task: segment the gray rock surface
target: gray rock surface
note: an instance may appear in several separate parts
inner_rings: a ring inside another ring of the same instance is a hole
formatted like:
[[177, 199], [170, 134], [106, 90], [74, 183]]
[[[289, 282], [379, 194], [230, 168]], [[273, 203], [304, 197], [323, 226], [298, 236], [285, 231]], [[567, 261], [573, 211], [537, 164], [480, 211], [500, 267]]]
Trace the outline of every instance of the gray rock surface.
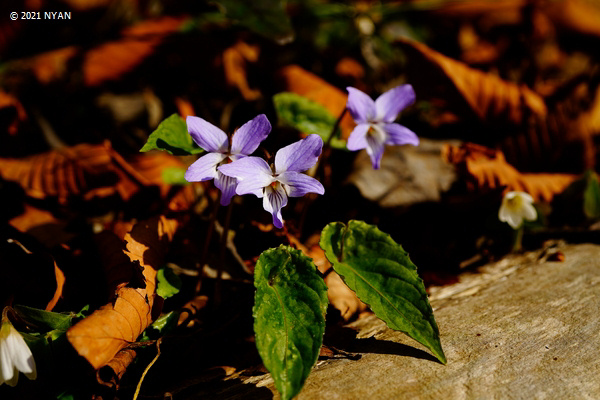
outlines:
[[[361, 359], [335, 358], [319, 361], [307, 381], [299, 399], [600, 399], [600, 317], [600, 245], [583, 244], [558, 247], [564, 256], [563, 262], [545, 260], [549, 253], [541, 251], [518, 256], [511, 256], [461, 277], [458, 283], [440, 288], [431, 288], [431, 301], [440, 330], [442, 343], [448, 360], [447, 366], [440, 364], [420, 345], [402, 333], [390, 330], [374, 315], [360, 319], [349, 326], [358, 332], [345, 350], [361, 354]], [[247, 384], [270, 389], [278, 399], [272, 380], [268, 374], [240, 379]]]

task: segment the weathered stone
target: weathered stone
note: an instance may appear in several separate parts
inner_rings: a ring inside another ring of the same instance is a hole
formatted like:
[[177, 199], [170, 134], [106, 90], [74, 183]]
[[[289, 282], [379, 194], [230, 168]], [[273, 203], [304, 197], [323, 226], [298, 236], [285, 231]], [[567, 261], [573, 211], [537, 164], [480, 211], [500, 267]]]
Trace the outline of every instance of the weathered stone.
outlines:
[[[565, 257], [563, 262], [544, 261], [544, 253], [536, 252], [521, 256], [511, 256], [461, 277], [458, 283], [442, 288], [431, 288], [431, 301], [440, 330], [442, 342], [448, 361], [447, 365], [440, 364], [417, 343], [401, 333], [390, 330], [373, 315], [349, 325], [358, 331], [356, 337], [340, 349], [363, 354], [359, 360], [339, 358], [320, 361], [314, 369], [297, 399], [600, 399], [600, 317], [600, 246], [585, 244], [560, 247]], [[268, 388], [276, 393], [269, 375], [241, 379], [246, 383]]]

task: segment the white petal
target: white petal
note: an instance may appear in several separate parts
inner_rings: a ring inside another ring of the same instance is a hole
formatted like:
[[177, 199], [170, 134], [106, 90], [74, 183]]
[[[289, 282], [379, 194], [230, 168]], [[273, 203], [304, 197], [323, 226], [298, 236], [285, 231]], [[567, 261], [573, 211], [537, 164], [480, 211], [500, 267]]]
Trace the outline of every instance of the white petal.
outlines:
[[8, 383], [13, 379], [14, 372], [15, 368], [12, 361], [6, 340], [5, 338], [0, 338], [0, 379]]
[[533, 221], [537, 219], [537, 212], [535, 208], [532, 204], [528, 203], [524, 205], [523, 214], [524, 218], [527, 220]]
[[34, 371], [30, 359], [33, 360], [32, 353], [21, 335], [15, 328], [11, 326], [9, 335], [6, 340], [8, 346], [10, 358], [18, 370], [28, 374]]
[[265, 188], [265, 194], [263, 198], [263, 207], [266, 211], [270, 212], [273, 216], [273, 224], [279, 229], [283, 227], [283, 221], [281, 213], [281, 209], [287, 204], [287, 195], [281, 184], [277, 183], [275, 187], [269, 186]]

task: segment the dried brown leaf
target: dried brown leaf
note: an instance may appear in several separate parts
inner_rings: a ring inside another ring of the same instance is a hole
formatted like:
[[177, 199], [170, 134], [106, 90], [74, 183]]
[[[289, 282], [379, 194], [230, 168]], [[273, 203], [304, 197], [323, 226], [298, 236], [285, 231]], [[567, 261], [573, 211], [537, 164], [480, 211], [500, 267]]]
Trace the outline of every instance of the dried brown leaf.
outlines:
[[529, 193], [537, 201], [543, 201], [550, 202], [555, 195], [560, 193], [577, 178], [577, 175], [553, 173], [521, 173], [506, 161], [503, 152], [470, 143], [466, 143], [460, 146], [447, 145], [444, 151], [445, 159], [457, 166], [460, 172], [466, 177], [469, 187], [476, 190], [502, 188], [509, 190], [523, 191]]
[[[411, 82], [415, 87], [416, 92], [423, 96], [444, 101], [447, 107], [460, 115], [474, 114], [481, 119], [489, 122], [498, 121], [506, 123], [506, 119], [514, 124], [523, 124], [529, 116], [534, 115], [541, 119], [546, 117], [547, 113], [546, 105], [541, 97], [526, 86], [502, 80], [496, 75], [474, 69], [461, 62], [445, 56], [421, 43], [408, 40], [398, 40], [398, 44], [407, 54], [409, 62]], [[443, 92], [443, 98], [439, 97]]]
[[554, 23], [569, 30], [586, 35], [600, 37], [600, 4], [592, 0], [560, 0], [558, 1], [545, 2], [545, 6], [541, 9], [548, 14], [548, 15]]
[[238, 88], [244, 99], [250, 101], [255, 100], [261, 97], [261, 92], [255, 89], [251, 89], [247, 80], [246, 67], [247, 62], [257, 62], [260, 51], [258, 46], [254, 45], [250, 45], [242, 41], [238, 41], [236, 44], [224, 50], [222, 57], [225, 74], [225, 78], [228, 85]]
[[[309, 246], [308, 251], [305, 253], [314, 260], [313, 261], [321, 273], [327, 274], [324, 279], [328, 289], [327, 293], [330, 304], [340, 311], [341, 316], [345, 320], [349, 320], [358, 313], [364, 311], [368, 308], [366, 304], [359, 300], [355, 293], [345, 284], [340, 276], [336, 272], [331, 269], [332, 265], [327, 259], [324, 252], [317, 243]], [[315, 241], [312, 237], [308, 242]], [[318, 237], [315, 239], [318, 241]]]
[[[141, 333], [153, 321], [155, 299], [156, 273], [163, 261], [165, 252], [178, 226], [177, 221], [160, 216], [137, 223], [125, 237], [126, 247], [124, 251], [132, 263], [137, 263], [141, 266], [144, 282], [143, 287], [131, 287], [127, 285], [119, 285], [114, 301], [102, 307], [72, 327], [67, 332], [67, 338], [76, 351], [90, 363], [96, 370], [112, 360], [118, 352], [130, 343], [134, 342]], [[116, 256], [116, 263], [122, 263], [121, 258]]]
[[19, 124], [28, 118], [24, 108], [18, 99], [12, 95], [0, 89], [0, 110], [9, 109], [14, 109], [14, 115], [8, 123], [7, 127], [9, 135], [14, 135], [17, 133]]
[[[19, 183], [30, 197], [43, 199], [49, 197], [57, 198], [59, 202], [65, 204], [71, 196], [81, 196], [87, 200], [98, 197], [102, 198], [117, 194], [124, 200], [128, 200], [144, 186], [154, 185], [159, 187], [163, 198], [170, 194], [171, 186], [162, 181], [162, 173], [165, 168], [183, 168], [184, 164], [175, 157], [164, 153], [142, 154], [132, 157], [131, 164], [113, 149], [108, 141], [100, 145], [82, 144], [20, 159], [0, 159], [0, 175], [3, 179]], [[170, 199], [169, 208], [176, 210], [186, 209], [193, 200], [193, 192], [191, 187], [185, 187]]]
[[87, 52], [84, 56], [83, 69], [84, 81], [87, 86], [96, 86], [110, 80], [118, 79], [125, 73], [129, 71], [139, 64], [148, 56], [153, 53], [155, 48], [162, 42], [166, 36], [179, 30], [183, 23], [189, 18], [185, 17], [164, 17], [154, 20], [145, 21], [124, 30], [123, 37], [119, 40], [105, 43]]

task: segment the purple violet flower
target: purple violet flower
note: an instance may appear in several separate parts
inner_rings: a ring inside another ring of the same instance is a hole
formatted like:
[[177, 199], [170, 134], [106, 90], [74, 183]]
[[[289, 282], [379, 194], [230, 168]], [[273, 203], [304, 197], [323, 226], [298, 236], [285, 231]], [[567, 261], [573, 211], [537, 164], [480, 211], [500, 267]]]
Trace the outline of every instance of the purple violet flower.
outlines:
[[394, 122], [401, 111], [415, 101], [415, 92], [410, 84], [395, 87], [382, 94], [374, 101], [367, 94], [353, 87], [347, 87], [348, 95], [347, 107], [357, 125], [348, 139], [347, 148], [352, 151], [366, 149], [371, 159], [374, 169], [379, 169], [385, 145], [401, 145], [406, 144], [419, 145], [419, 140], [416, 134], [407, 128]]
[[273, 224], [278, 228], [283, 228], [281, 210], [287, 203], [287, 197], [300, 197], [308, 193], [324, 194], [324, 189], [321, 183], [313, 178], [301, 173], [312, 167], [317, 161], [322, 149], [323, 143], [321, 138], [314, 133], [305, 138], [280, 149], [275, 155], [274, 166], [269, 166], [264, 159], [257, 157], [246, 157], [229, 164], [222, 165], [217, 169], [224, 174], [238, 179], [239, 183], [236, 189], [237, 195], [242, 195], [252, 193], [263, 200], [263, 208], [273, 215]]
[[265, 114], [261, 114], [240, 127], [234, 134], [231, 143], [227, 135], [220, 129], [201, 118], [189, 115], [186, 120], [189, 134], [200, 147], [208, 152], [192, 164], [185, 173], [185, 179], [190, 182], [203, 181], [214, 179], [214, 184], [222, 193], [220, 201], [221, 205], [228, 205], [234, 193], [238, 183], [235, 178], [225, 175], [218, 171], [217, 167], [228, 162], [238, 160], [248, 156], [254, 152], [271, 131], [271, 125]]

